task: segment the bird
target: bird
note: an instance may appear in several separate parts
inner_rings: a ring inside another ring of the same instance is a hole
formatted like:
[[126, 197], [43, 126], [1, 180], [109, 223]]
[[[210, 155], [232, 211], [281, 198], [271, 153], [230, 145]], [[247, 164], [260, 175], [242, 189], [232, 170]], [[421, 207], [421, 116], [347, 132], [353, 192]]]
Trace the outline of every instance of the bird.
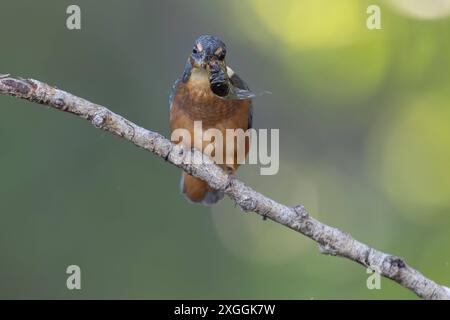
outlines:
[[[194, 121], [201, 121], [203, 131], [210, 129], [217, 129], [222, 133], [223, 139], [224, 155], [226, 145], [234, 141], [226, 141], [226, 129], [241, 129], [245, 131], [252, 128], [252, 100], [255, 96], [250, 90], [248, 86], [226, 62], [227, 49], [225, 43], [215, 36], [209, 35], [201, 35], [196, 39], [192, 50], [186, 62], [182, 76], [175, 81], [169, 98], [170, 112], [170, 128], [172, 133], [178, 129], [188, 130], [192, 138], [188, 145], [197, 147], [194, 141]], [[207, 182], [183, 172], [180, 183], [180, 191], [189, 202], [206, 205], [211, 205], [216, 203], [224, 197], [224, 193], [209, 186]], [[241, 163], [237, 159], [237, 146], [235, 143], [230, 158], [235, 160], [217, 164], [233, 176]], [[245, 157], [248, 153], [250, 143], [248, 135], [245, 139]], [[203, 150], [210, 142], [201, 141], [199, 147]], [[171, 141], [175, 143], [186, 143], [186, 141]]]

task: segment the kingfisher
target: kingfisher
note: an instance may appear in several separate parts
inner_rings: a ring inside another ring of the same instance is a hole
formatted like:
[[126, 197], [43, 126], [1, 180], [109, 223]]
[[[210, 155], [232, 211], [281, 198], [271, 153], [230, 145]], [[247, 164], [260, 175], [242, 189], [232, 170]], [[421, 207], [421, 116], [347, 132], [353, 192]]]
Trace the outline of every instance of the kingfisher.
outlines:
[[[203, 35], [198, 37], [188, 58], [182, 76], [175, 81], [169, 100], [170, 108], [170, 128], [172, 133], [177, 129], [184, 129], [188, 131], [191, 137], [190, 145], [203, 150], [210, 142], [202, 141], [198, 144], [194, 140], [194, 122], [201, 121], [203, 131], [210, 129], [216, 129], [222, 132], [224, 152], [232, 153], [229, 159], [235, 159], [217, 164], [231, 174], [235, 173], [240, 163], [237, 159], [237, 144], [226, 140], [226, 129], [241, 129], [245, 131], [252, 127], [252, 99], [255, 95], [250, 90], [246, 83], [227, 65], [226, 60], [227, 49], [225, 45], [217, 36]], [[181, 192], [190, 202], [211, 205], [222, 199], [224, 195], [221, 191], [212, 189], [205, 181], [183, 172], [180, 183]], [[248, 135], [245, 139], [245, 157], [249, 152], [249, 142]], [[233, 143], [230, 151], [225, 149], [227, 143]], [[176, 143], [186, 143], [186, 141], [172, 141]]]

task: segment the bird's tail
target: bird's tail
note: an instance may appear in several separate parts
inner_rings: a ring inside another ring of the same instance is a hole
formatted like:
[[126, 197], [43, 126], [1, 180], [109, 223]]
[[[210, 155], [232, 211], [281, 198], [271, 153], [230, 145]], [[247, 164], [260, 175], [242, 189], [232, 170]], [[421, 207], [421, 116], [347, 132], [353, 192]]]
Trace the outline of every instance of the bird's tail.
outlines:
[[200, 203], [206, 205], [211, 205], [216, 203], [224, 197], [224, 193], [220, 191], [214, 189], [210, 187], [207, 183], [202, 180], [183, 172], [180, 183], [180, 188], [183, 195], [191, 202], [196, 203]]

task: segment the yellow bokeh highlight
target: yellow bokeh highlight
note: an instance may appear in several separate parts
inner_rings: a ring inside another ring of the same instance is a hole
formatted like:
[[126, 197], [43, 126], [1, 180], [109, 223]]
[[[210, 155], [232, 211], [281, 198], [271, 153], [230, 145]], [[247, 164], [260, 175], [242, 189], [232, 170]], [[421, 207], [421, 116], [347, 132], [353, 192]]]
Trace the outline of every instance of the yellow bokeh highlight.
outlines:
[[289, 53], [290, 61], [299, 61], [285, 66], [292, 78], [291, 83], [298, 87], [302, 95], [320, 103], [319, 105], [331, 107], [338, 105], [345, 108], [356, 104], [359, 108], [365, 105], [361, 102], [375, 93], [384, 79], [389, 59], [389, 54], [383, 38], [378, 41], [371, 41], [356, 43], [349, 46], [304, 53]]
[[425, 217], [442, 209], [450, 207], [450, 110], [447, 97], [436, 94], [405, 102], [402, 109], [395, 116], [390, 115], [380, 121], [370, 145], [370, 160], [374, 174], [390, 199], [400, 207], [405, 214], [411, 217]]
[[246, 13], [246, 20], [238, 19], [240, 31], [247, 33], [249, 39], [259, 46], [266, 52], [270, 52], [271, 57], [279, 63], [281, 71], [291, 79], [285, 85], [297, 91], [300, 95], [320, 107], [337, 107], [346, 108], [354, 106], [365, 106], [364, 101], [376, 93], [385, 76], [390, 56], [386, 41], [387, 33], [382, 30], [369, 30], [366, 25], [368, 4], [359, 0], [326, 1], [322, 0], [288, 0], [284, 1], [262, 0], [251, 0], [247, 2], [230, 2], [234, 9], [234, 14], [239, 17], [244, 9]]
[[422, 20], [430, 20], [439, 19], [450, 16], [450, 0], [389, 0], [385, 2], [399, 12], [410, 17]]
[[284, 1], [264, 0], [251, 0], [252, 10], [266, 28], [270, 32], [279, 39], [291, 46], [299, 48], [311, 48], [334, 47], [348, 44], [352, 42], [361, 35], [361, 30], [365, 25], [365, 10], [359, 0], [343, 0], [337, 1], [315, 0], [288, 0]]

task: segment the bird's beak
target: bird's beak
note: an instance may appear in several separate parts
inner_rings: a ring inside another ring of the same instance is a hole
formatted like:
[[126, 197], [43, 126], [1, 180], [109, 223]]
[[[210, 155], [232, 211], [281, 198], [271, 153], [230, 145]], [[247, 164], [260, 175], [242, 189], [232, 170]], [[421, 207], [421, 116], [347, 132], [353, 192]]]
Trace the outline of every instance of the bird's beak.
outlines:
[[205, 55], [202, 53], [197, 53], [195, 54], [191, 54], [190, 59], [190, 60], [192, 67], [206, 69], [207, 65], [206, 58], [205, 60]]
[[[227, 67], [225, 61], [220, 61], [216, 59], [212, 59], [207, 56], [204, 51], [197, 53], [192, 53], [189, 59], [191, 66], [194, 68], [202, 69], [206, 71], [209, 79], [210, 87], [214, 94], [222, 98], [229, 97], [235, 99], [247, 99], [250, 97], [235, 94], [229, 81], [229, 77], [227, 71]], [[233, 94], [230, 96], [231, 92]]]

